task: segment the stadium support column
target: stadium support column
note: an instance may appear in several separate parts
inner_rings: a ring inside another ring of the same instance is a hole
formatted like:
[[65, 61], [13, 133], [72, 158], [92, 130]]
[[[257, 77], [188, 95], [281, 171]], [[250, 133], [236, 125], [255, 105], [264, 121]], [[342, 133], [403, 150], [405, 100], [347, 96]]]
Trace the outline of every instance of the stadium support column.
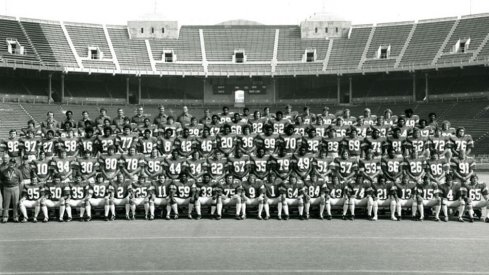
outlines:
[[412, 77], [413, 92], [412, 96], [413, 102], [416, 102], [416, 74], [417, 73], [413, 72]]
[[341, 80], [339, 75], [337, 78], [337, 103], [340, 104], [341, 104]]
[[62, 103], [64, 102], [65, 88], [65, 75], [63, 72], [61, 75], [61, 91], [60, 102]]
[[48, 103], [51, 103], [52, 101], [52, 73], [49, 73], [48, 76]]
[[429, 101], [429, 74], [427, 73], [425, 73], [425, 100], [428, 101]]
[[137, 104], [140, 104], [141, 100], [141, 76], [139, 76], [138, 79], [138, 100]]
[[352, 102], [352, 94], [353, 90], [352, 83], [352, 78], [350, 75], [349, 80], [349, 104], [353, 103]]
[[129, 76], [127, 77], [126, 78], [126, 104], [129, 104], [130, 102], [130, 80]]

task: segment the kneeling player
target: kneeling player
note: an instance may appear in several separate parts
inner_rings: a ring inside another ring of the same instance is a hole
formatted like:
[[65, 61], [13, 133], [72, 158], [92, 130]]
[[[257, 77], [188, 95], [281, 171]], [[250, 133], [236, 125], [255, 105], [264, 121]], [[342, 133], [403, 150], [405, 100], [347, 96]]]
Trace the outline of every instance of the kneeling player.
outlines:
[[128, 217], [130, 213], [129, 191], [131, 184], [130, 180], [126, 180], [121, 172], [115, 181], [111, 182], [109, 188], [111, 196], [110, 197], [109, 207], [112, 214], [110, 218], [111, 221], [115, 220], [115, 214], [116, 216], [115, 207], [118, 206], [125, 206], [126, 217]]
[[174, 182], [177, 187], [178, 192], [178, 197], [176, 198], [177, 202], [177, 205], [188, 205], [188, 218], [192, 220], [192, 214], [195, 203], [196, 185], [194, 180], [192, 179], [189, 180], [186, 173], [182, 173], [180, 176], [179, 180], [174, 181]]
[[453, 200], [453, 179], [451, 175], [447, 175], [443, 184], [439, 184], [438, 187], [437, 191], [439, 198], [440, 196], [440, 201], [438, 205], [438, 208], [435, 208], [436, 211], [435, 216], [436, 214], [435, 220], [441, 220], [439, 219], [440, 207], [442, 211], [444, 216], [444, 222], [448, 222], [449, 219], [448, 214], [448, 203]]
[[202, 177], [202, 182], [200, 183], [197, 182], [197, 187], [195, 197], [195, 207], [196, 215], [197, 213], [196, 219], [199, 220], [202, 218], [201, 209], [202, 205], [208, 205], [212, 203], [212, 188], [213, 184], [211, 178], [209, 174], [204, 174]]
[[34, 208], [33, 222], [36, 223], [38, 215], [40, 211], [41, 204], [41, 200], [44, 200], [44, 188], [43, 184], [39, 184], [36, 176], [31, 177], [31, 182], [25, 185], [24, 186], [21, 197], [19, 201], [19, 206], [20, 210], [23, 215], [23, 219], [20, 221], [23, 223], [27, 222], [28, 220], [27, 208]]
[[315, 205], [319, 204], [319, 216], [322, 221], [324, 218], [323, 214], [326, 207], [327, 213], [327, 218], [331, 220], [331, 207], [329, 197], [329, 190], [326, 182], [324, 177], [318, 178], [318, 175], [316, 173], [312, 173], [310, 177], [310, 181], [306, 181], [306, 198], [310, 201], [305, 203], [305, 209], [306, 217], [309, 217], [309, 211], [310, 205]]

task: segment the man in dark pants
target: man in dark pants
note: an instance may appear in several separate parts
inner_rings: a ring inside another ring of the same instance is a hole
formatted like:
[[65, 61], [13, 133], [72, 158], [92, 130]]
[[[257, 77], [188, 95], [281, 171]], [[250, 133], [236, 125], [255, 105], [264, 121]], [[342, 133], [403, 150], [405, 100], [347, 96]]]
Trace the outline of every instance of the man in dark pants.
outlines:
[[13, 158], [9, 160], [8, 167], [0, 172], [0, 177], [3, 184], [3, 193], [4, 197], [3, 212], [3, 216], [2, 223], [6, 223], [8, 221], [10, 204], [12, 203], [13, 214], [14, 218], [14, 222], [18, 222], [18, 205], [20, 193], [20, 185], [22, 181], [22, 175], [20, 171], [16, 167], [16, 159]]
[[[10, 159], [9, 155], [5, 153], [2, 157], [0, 167], [0, 175], [8, 166], [9, 161]], [[3, 181], [0, 176], [0, 213], [3, 214], [3, 194], [2, 196], [3, 190]]]

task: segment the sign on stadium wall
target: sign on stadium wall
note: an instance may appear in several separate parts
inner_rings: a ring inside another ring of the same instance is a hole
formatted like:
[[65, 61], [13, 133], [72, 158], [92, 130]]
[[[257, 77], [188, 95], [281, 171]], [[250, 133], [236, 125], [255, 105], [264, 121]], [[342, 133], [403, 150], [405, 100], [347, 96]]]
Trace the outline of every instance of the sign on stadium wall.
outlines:
[[242, 90], [237, 90], [234, 92], [235, 96], [235, 102], [234, 106], [237, 107], [244, 107], [245, 97], [245, 92]]

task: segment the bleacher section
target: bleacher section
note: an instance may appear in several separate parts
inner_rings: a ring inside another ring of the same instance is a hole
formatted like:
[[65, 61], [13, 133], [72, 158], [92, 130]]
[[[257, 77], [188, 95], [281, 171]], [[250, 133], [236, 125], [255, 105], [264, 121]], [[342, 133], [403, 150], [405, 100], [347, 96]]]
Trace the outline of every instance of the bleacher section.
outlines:
[[[0, 18], [0, 56], [4, 59], [19, 60], [22, 64], [22, 61], [29, 63], [39, 64], [39, 59], [24, 33], [18, 21], [13, 18], [10, 19], [6, 18]], [[24, 55], [9, 54], [8, 50], [7, 39], [13, 39], [18, 41], [24, 48]]]
[[426, 65], [430, 65], [435, 57], [456, 20], [446, 20], [448, 21], [424, 22], [419, 22], [407, 49], [401, 61], [400, 66]]
[[[472, 57], [473, 53], [481, 44], [487, 34], [487, 27], [489, 24], [489, 17], [485, 16], [485, 17], [466, 18], [462, 18], [459, 23], [447, 44], [443, 51], [443, 54], [438, 61], [438, 63], [461, 62], [467, 62]], [[470, 39], [470, 43], [468, 48], [465, 53], [453, 53], [455, 46], [459, 40], [463, 40], [466, 39]]]
[[334, 40], [333, 46], [327, 69], [328, 70], [352, 70], [357, 69], [359, 64], [365, 47], [371, 31], [372, 31], [372, 27], [356, 27], [351, 30], [351, 33], [349, 39], [338, 39]]
[[271, 64], [209, 64], [208, 69], [209, 73], [221, 73], [224, 75], [228, 74], [233, 75], [237, 75], [255, 73], [267, 74], [271, 74]]
[[200, 44], [199, 29], [191, 27], [181, 27], [179, 35], [181, 36], [177, 39], [161, 40], [149, 40], [151, 47], [153, 58], [156, 61], [161, 61], [163, 56], [163, 50], [172, 50], [177, 57], [177, 61], [189, 61], [202, 62], [202, 56]]
[[39, 22], [35, 20], [26, 19], [22, 19], [21, 23], [37, 51], [44, 63], [50, 63], [55, 65], [73, 67], [78, 67], [78, 66], [61, 27], [58, 22]]
[[306, 49], [316, 49], [316, 60], [324, 60], [326, 56], [327, 51], [330, 40], [320, 39], [301, 39], [301, 32], [300, 27], [296, 26], [291, 26], [279, 29], [278, 52], [277, 57], [278, 61], [302, 61], [302, 59]]
[[318, 74], [322, 72], [323, 67], [323, 63], [321, 62], [312, 62], [310, 63], [295, 63], [281, 64], [277, 64], [275, 71], [276, 75], [287, 75], [308, 74]]
[[275, 34], [275, 28], [271, 27], [251, 26], [238, 26], [234, 27], [226, 26], [214, 26], [212, 27], [203, 27], [204, 38], [207, 60], [211, 62], [231, 62], [235, 50], [240, 49], [244, 49], [246, 55], [247, 61], [251, 62], [256, 61], [271, 61], [273, 57], [273, 53]]
[[175, 74], [180, 73], [186, 75], [191, 75], [196, 74], [203, 73], [204, 69], [202, 65], [201, 64], [197, 64], [167, 63], [156, 63], [155, 66], [157, 71], [166, 73], [171, 74]]
[[[12, 129], [19, 129], [26, 126], [27, 121], [31, 119], [29, 115], [21, 108], [19, 104], [14, 103], [10, 104], [4, 103], [0, 103], [0, 113], [2, 114], [0, 117], [0, 136], [2, 139], [8, 137], [8, 132]], [[42, 105], [45, 109], [50, 105]]]
[[112, 43], [113, 47], [121, 68], [123, 70], [152, 71], [146, 46], [144, 40], [133, 40], [129, 39], [129, 35], [126, 27], [122, 26], [108, 26], [108, 30]]
[[[363, 68], [374, 67], [393, 67], [396, 61], [396, 59], [400, 54], [402, 49], [413, 26], [413, 22], [408, 22], [406, 23], [401, 23], [389, 25], [377, 25], [371, 42], [366, 56], [367, 60], [363, 64]], [[390, 56], [386, 59], [379, 59], [377, 55], [378, 51], [381, 46], [390, 46]]]
[[[83, 66], [87, 68], [95, 68], [99, 67], [115, 69], [115, 67], [112, 61], [112, 57], [108, 43], [104, 33], [103, 27], [100, 25], [90, 25], [71, 23], [65, 23], [65, 26], [78, 55], [82, 60]], [[103, 54], [103, 60], [84, 60], [89, 57], [89, 52], [88, 47], [98, 47]]]

